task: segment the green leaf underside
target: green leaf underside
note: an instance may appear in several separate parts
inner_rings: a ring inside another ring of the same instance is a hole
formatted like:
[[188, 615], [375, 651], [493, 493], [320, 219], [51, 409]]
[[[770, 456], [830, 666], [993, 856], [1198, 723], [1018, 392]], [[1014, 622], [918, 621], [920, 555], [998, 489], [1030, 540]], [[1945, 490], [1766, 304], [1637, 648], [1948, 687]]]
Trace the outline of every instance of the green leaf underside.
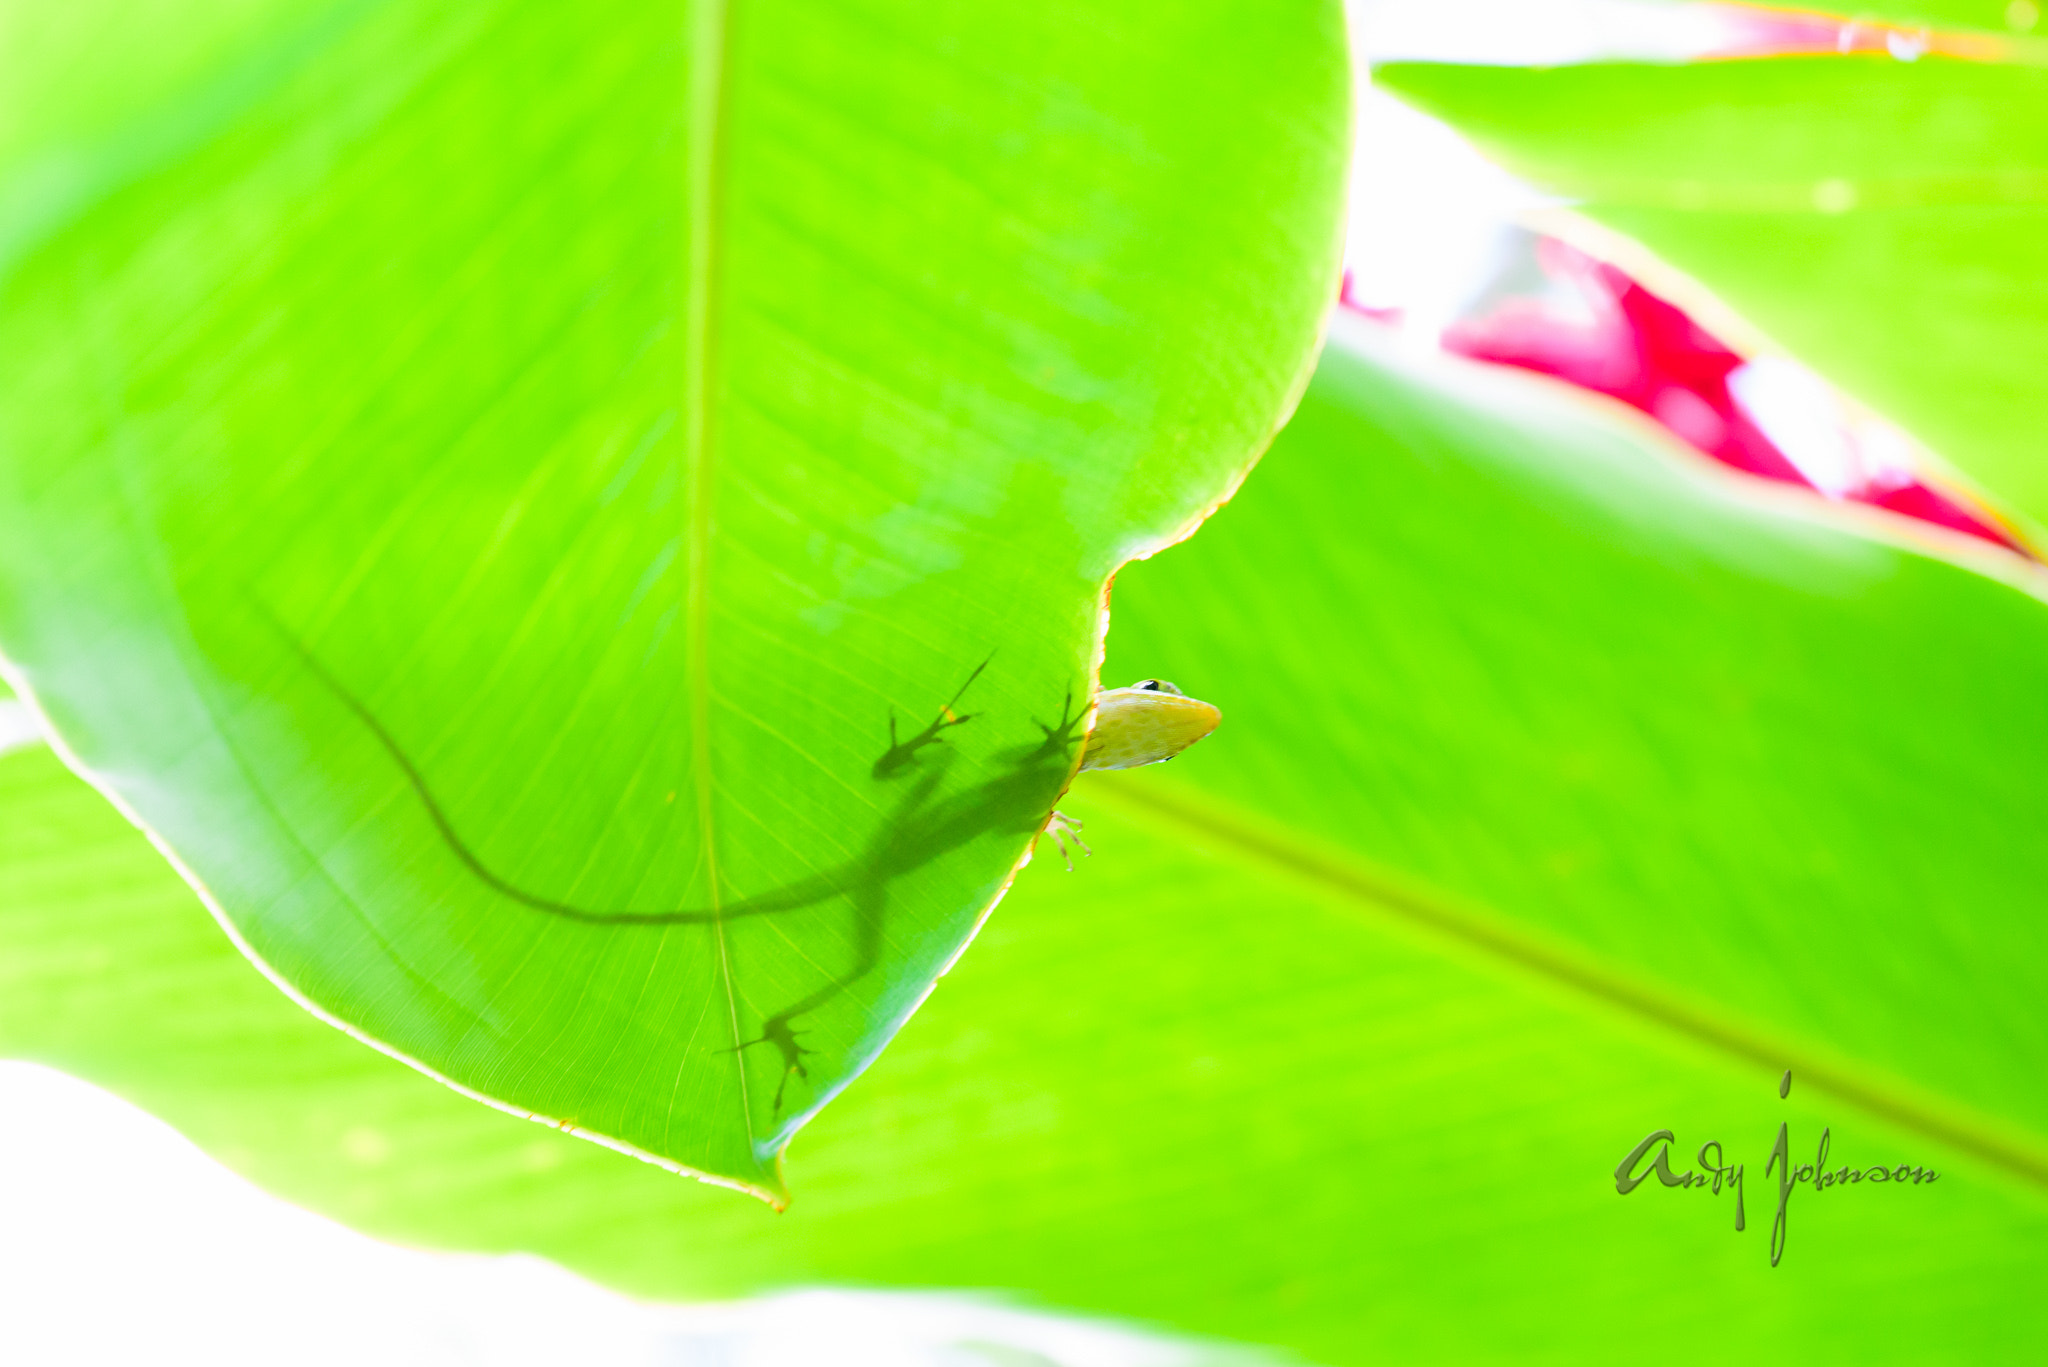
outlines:
[[[1325, 5], [1274, 16], [1248, 5], [1047, 6], [305, 3], [271, 0], [193, 14], [72, 6], [24, 20], [0, 81], [0, 345], [19, 359], [0, 384], [0, 646], [76, 758], [168, 843], [257, 956], [318, 1007], [467, 1089], [769, 1194], [788, 1135], [876, 1054], [990, 905], [1072, 767], [1061, 711], [1086, 692], [1104, 579], [1125, 558], [1179, 532], [1239, 476], [1293, 395], [1333, 288], [1349, 107], [1340, 13]], [[972, 723], [927, 732], [952, 696]]]
[[[2039, 843], [2014, 837], [2039, 808], [2048, 621], [2040, 602], [1968, 571], [1765, 507], [1535, 381], [1336, 350], [1255, 480], [1197, 538], [1119, 577], [1109, 675], [1161, 674], [1224, 708], [1224, 728], [1166, 769], [1087, 778], [1062, 805], [1084, 819], [1097, 856], [1073, 876], [1039, 860], [917, 1020], [796, 1149], [797, 1204], [784, 1217], [472, 1105], [294, 1013], [228, 952], [132, 833], [40, 753], [5, 758], [0, 1042], [123, 1090], [266, 1184], [382, 1234], [463, 1248], [530, 1248], [643, 1295], [712, 1296], [811, 1282], [986, 1288], [1293, 1349], [1316, 1361], [1727, 1362], [1730, 1358], [2021, 1361], [2041, 1350], [2048, 1201], [2038, 1175], [1966, 1136], [2037, 1154], [2044, 1131]], [[1782, 1119], [1808, 1158], [1824, 1125], [1840, 1162], [1933, 1165], [1938, 1184], [1795, 1194], [1784, 1266], [1769, 1268], [1770, 1144]], [[1677, 1132], [1676, 1162], [1715, 1138], [1747, 1169], [1747, 1231], [1734, 1233], [1729, 1197], [1655, 1187], [1617, 1197], [1612, 1167], [1658, 1128]], [[1473, 926], [1593, 967], [1643, 1000], [1627, 1002], [1468, 933]], [[1778, 1070], [1687, 1024], [1688, 1012], [1782, 1047], [1797, 1079], [1781, 1103]], [[1922, 1111], [1870, 1110], [1812, 1084], [1804, 1059]]]
[[1618, 64], [1531, 71], [1394, 64], [1375, 73], [1375, 83], [1456, 126], [1502, 164], [1542, 186], [1583, 200], [1584, 212], [1638, 240], [1710, 288], [1794, 355], [1918, 437], [2011, 512], [2048, 526], [2048, 461], [2042, 460], [2036, 360], [2048, 342], [2048, 70], [1950, 62], [1833, 58], [1715, 63], [1680, 68]]

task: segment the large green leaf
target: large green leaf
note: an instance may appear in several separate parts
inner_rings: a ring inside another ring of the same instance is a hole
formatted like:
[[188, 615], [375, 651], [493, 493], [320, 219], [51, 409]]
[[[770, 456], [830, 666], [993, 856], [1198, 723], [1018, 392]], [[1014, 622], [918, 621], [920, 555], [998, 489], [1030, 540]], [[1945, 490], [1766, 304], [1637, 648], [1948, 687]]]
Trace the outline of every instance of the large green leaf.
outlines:
[[[797, 1204], [783, 1217], [482, 1110], [325, 1031], [266, 992], [116, 820], [39, 754], [4, 760], [0, 1043], [117, 1086], [276, 1189], [396, 1238], [471, 1247], [535, 1249], [645, 1295], [718, 1295], [805, 1282], [993, 1288], [1350, 1362], [2032, 1361], [2048, 1336], [2048, 1177], [2041, 998], [2048, 957], [2038, 906], [2048, 608], [2005, 582], [1769, 505], [1539, 381], [1332, 350], [1296, 419], [1244, 491], [1196, 538], [1119, 577], [1110, 673], [1162, 673], [1224, 706], [1223, 729], [1165, 769], [1086, 778], [1063, 805], [1086, 818], [1097, 855], [1072, 877], [1041, 859], [896, 1045], [796, 1146]], [[1795, 1194], [1782, 1266], [1768, 1264], [1776, 1193], [1764, 1167], [1779, 1121], [1809, 1156], [1824, 1125], [1841, 1162], [1932, 1165], [1937, 1183]], [[1747, 1230], [1735, 1234], [1726, 1193], [1613, 1189], [1615, 1163], [1656, 1128], [1676, 1130], [1681, 1161], [1710, 1138], [1745, 1165]]]
[[2048, 345], [2048, 69], [1956, 63], [1826, 58], [1715, 63], [1686, 67], [1599, 65], [1540, 71], [1395, 64], [1375, 73], [1382, 87], [1451, 122], [1516, 172], [1584, 202], [1585, 213], [1629, 234], [1709, 287], [1791, 352], [1912, 432], [2011, 510], [2048, 526], [2048, 460], [2044, 460], [2037, 359]]
[[[204, 9], [74, 4], [18, 16], [4, 58], [0, 193], [0, 646], [77, 764], [163, 838], [251, 952], [306, 1000], [394, 1052], [507, 1106], [775, 1196], [787, 1137], [875, 1054], [992, 905], [1072, 767], [1062, 700], [1087, 695], [1107, 575], [1182, 531], [1239, 476], [1294, 398], [1334, 285], [1349, 101], [1340, 12], [1320, 3], [1275, 15], [1241, 0], [1139, 5], [491, 3], [254, 0]], [[973, 726], [940, 728], [950, 697]]]

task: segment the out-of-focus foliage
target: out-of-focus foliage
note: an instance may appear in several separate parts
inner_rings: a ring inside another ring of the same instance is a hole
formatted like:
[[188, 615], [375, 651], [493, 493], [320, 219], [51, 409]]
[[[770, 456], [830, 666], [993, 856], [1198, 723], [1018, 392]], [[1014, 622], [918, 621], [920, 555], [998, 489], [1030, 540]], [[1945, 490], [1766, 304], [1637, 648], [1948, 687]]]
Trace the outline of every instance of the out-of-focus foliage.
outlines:
[[[1733, 4], [1767, 13], [1776, 8], [1804, 18], [1836, 15], [1848, 21], [1863, 20], [1899, 25], [1926, 25], [1937, 29], [2026, 34], [2035, 31], [2042, 16], [2031, 0], [1932, 0], [1886, 0], [1843, 6], [1816, 5], [1811, 7], [1758, 4], [1752, 6], [1748, 0], [1733, 0]], [[1687, 3], [1691, 0], [1673, 0], [1677, 3]]]
[[1543, 186], [1582, 200], [1585, 213], [1632, 236], [1715, 291], [1790, 352], [1930, 445], [2000, 504], [2040, 526], [2048, 523], [2048, 474], [2039, 415], [2039, 361], [2048, 344], [2048, 69], [1951, 61], [1832, 57], [1707, 63], [1684, 67], [1609, 64], [1537, 70], [1393, 64], [1374, 74], [1379, 85], [1455, 125], [1501, 162]]
[[[795, 1205], [785, 1216], [469, 1104], [296, 1013], [241, 964], [135, 836], [39, 752], [2, 760], [0, 1042], [131, 1094], [272, 1187], [382, 1233], [448, 1246], [533, 1249], [643, 1294], [717, 1295], [812, 1281], [987, 1288], [1296, 1350], [1316, 1361], [1638, 1362], [1649, 1344], [1661, 1360], [2020, 1361], [2040, 1352], [2048, 1320], [2036, 1297], [2048, 1241], [2040, 1015], [2048, 936], [2031, 912], [2048, 853], [2012, 835], [2042, 807], [2048, 613], [2027, 591], [1774, 505], [1532, 380], [1457, 366], [1423, 369], [1340, 347], [1259, 473], [1198, 537], [1121, 576], [1108, 677], [1162, 674], [1224, 707], [1224, 729], [1165, 769], [1086, 778], [1063, 805], [1087, 819], [1097, 856], [1073, 876], [1041, 858], [903, 1036], [794, 1149]], [[1764, 1163], [1781, 1119], [1808, 1162], [1825, 1125], [1838, 1162], [1933, 1165], [1938, 1183], [1794, 1194], [1784, 1266], [1766, 1257], [1776, 1193]], [[1638, 1139], [1673, 1128], [1680, 1166], [1709, 1138], [1746, 1167], [1747, 1230], [1734, 1233], [1731, 1197], [1651, 1186], [1617, 1198], [1611, 1171]]]
[[[0, 63], [0, 647], [75, 759], [159, 834], [256, 955], [307, 1000], [393, 1050], [480, 1094], [775, 1197], [786, 1139], [883, 1046], [994, 899], [1075, 762], [1062, 701], [1086, 698], [1104, 580], [1120, 562], [1177, 534], [1236, 480], [1293, 401], [1334, 288], [1350, 103], [1341, 16], [1335, 4], [943, 5], [883, 1], [755, 6], [324, 0], [142, 6], [94, 1], [10, 12]], [[924, 733], [965, 683], [973, 728]]]

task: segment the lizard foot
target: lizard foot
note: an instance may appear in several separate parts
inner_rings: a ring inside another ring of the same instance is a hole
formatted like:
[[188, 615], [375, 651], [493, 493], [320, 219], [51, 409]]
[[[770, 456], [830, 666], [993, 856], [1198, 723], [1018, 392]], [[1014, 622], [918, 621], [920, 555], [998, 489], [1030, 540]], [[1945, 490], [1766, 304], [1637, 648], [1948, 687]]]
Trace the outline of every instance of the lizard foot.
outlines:
[[794, 1030], [789, 1019], [785, 1017], [773, 1017], [764, 1022], [762, 1037], [736, 1045], [730, 1052], [738, 1053], [757, 1044], [768, 1043], [774, 1045], [783, 1058], [785, 1069], [774, 1099], [775, 1114], [780, 1114], [789, 1079], [793, 1075], [808, 1080], [808, 1071], [802, 1062], [803, 1058], [816, 1052], [800, 1044], [797, 1037], [810, 1032]]
[[1080, 833], [1084, 823], [1055, 809], [1048, 819], [1044, 833], [1052, 836], [1063, 858], [1067, 871], [1073, 872], [1075, 867], [1068, 845], [1069, 840], [1086, 856], [1092, 856], [1092, 850], [1081, 837]]
[[1088, 709], [1084, 708], [1075, 714], [1072, 705], [1072, 694], [1070, 689], [1065, 697], [1059, 722], [1050, 726], [1041, 722], [1035, 723], [1046, 736], [1045, 747], [1048, 751], [1064, 752], [1083, 739], [1083, 735], [1076, 734], [1076, 730], [1084, 725], [1088, 717]]
[[892, 709], [888, 719], [890, 746], [872, 767], [872, 776], [878, 780], [888, 778], [911, 764], [923, 748], [941, 743], [947, 730], [973, 720], [976, 714], [961, 714], [953, 710], [993, 657], [991, 652], [974, 670], [933, 720], [923, 730], [906, 740], [899, 738], [896, 719]]

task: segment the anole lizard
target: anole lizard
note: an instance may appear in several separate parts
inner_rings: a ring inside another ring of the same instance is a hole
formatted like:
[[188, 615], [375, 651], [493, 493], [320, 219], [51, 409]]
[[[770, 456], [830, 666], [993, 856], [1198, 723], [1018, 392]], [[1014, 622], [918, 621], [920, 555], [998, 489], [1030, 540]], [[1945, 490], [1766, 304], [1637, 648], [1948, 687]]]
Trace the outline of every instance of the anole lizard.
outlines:
[[[1169, 760], [1213, 731], [1220, 722], [1220, 710], [1211, 704], [1185, 695], [1171, 682], [1149, 678], [1128, 687], [1098, 691], [1079, 771], [1132, 768]], [[1069, 838], [1086, 854], [1093, 853], [1079, 835], [1082, 823], [1055, 810], [1049, 818], [1045, 832], [1053, 837], [1070, 871], [1074, 867], [1066, 845]]]
[[[892, 816], [857, 857], [842, 866], [712, 908], [600, 909], [575, 905], [521, 888], [489, 867], [467, 844], [416, 766], [382, 722], [335, 678], [304, 645], [279, 627], [311, 672], [328, 686], [386, 749], [454, 854], [482, 883], [517, 903], [573, 922], [614, 927], [721, 923], [786, 912], [845, 897], [855, 910], [856, 958], [846, 969], [762, 1022], [761, 1035], [733, 1046], [736, 1053], [761, 1042], [776, 1046], [786, 1066], [774, 1103], [779, 1115], [788, 1078], [808, 1076], [794, 1022], [866, 975], [879, 959], [889, 886], [897, 877], [986, 832], [1035, 827], [1051, 764], [1063, 767], [1081, 725], [1088, 723], [1079, 771], [1136, 767], [1168, 760], [1213, 731], [1221, 719], [1216, 706], [1186, 696], [1171, 683], [1155, 679], [1097, 693], [1093, 708], [1043, 729], [1047, 741], [1013, 768], [948, 798], [936, 797], [944, 766], [925, 766]], [[926, 728], [904, 740], [890, 719], [890, 747], [873, 767], [873, 778], [886, 781], [915, 768], [921, 750], [942, 742], [945, 732], [974, 718], [953, 709], [988, 664], [984, 660]], [[1071, 869], [1067, 838], [1089, 853], [1078, 834], [1080, 823], [1054, 810], [1039, 830], [1052, 835]]]

